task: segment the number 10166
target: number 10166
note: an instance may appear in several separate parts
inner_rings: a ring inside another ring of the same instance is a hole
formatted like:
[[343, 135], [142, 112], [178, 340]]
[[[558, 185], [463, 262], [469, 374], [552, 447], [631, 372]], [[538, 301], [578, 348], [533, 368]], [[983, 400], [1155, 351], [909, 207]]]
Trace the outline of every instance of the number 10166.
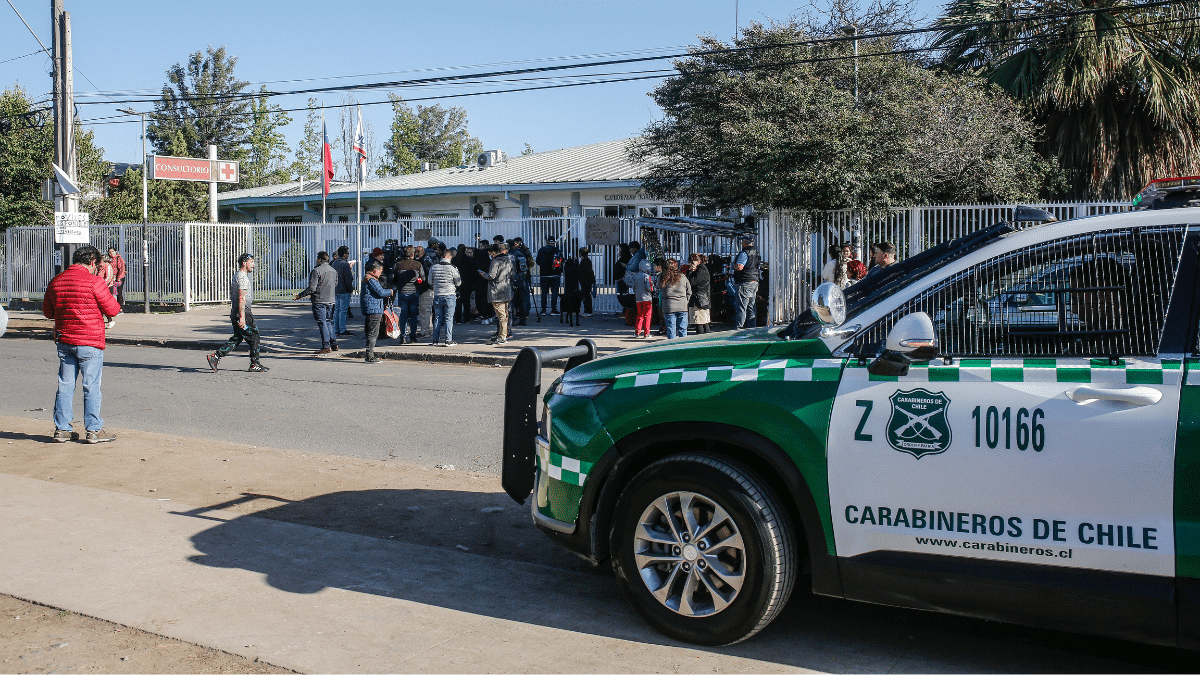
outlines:
[[976, 406], [972, 413], [975, 424], [975, 447], [982, 447], [982, 443], [993, 449], [997, 448], [1003, 440], [1004, 449], [1011, 449], [1015, 446], [1020, 451], [1031, 449], [1037, 452], [1043, 451], [1045, 440], [1045, 429], [1042, 423], [1045, 414], [1042, 409], [1036, 408], [1031, 412], [1025, 408], [1018, 408], [1014, 414], [1012, 407], [1007, 407], [1002, 410], [994, 406], [989, 406], [985, 412], [982, 406]]

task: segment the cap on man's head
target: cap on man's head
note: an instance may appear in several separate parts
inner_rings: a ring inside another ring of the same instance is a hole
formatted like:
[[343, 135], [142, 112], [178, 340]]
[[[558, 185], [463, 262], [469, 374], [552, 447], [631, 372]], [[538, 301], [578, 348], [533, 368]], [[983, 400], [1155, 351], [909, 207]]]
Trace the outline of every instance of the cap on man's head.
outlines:
[[372, 257], [384, 254], [384, 253], [383, 249], [379, 247], [376, 247], [372, 250], [371, 255]]
[[551, 234], [552, 235], [548, 235], [546, 241], [549, 243], [554, 243], [556, 240], [555, 236]]
[[754, 241], [753, 235], [744, 233], [738, 237], [739, 241]]

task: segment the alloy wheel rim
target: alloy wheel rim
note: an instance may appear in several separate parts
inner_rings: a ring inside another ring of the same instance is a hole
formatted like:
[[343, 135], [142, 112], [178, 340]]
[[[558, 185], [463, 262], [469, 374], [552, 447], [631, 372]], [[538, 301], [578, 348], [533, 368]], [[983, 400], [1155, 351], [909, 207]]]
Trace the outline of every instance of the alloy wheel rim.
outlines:
[[718, 614], [735, 601], [743, 585], [746, 569], [745, 545], [739, 529], [729, 514], [713, 500], [695, 492], [679, 491], [660, 496], [643, 510], [634, 534], [634, 558], [639, 575], [652, 595], [665, 607], [684, 616], [697, 617]]

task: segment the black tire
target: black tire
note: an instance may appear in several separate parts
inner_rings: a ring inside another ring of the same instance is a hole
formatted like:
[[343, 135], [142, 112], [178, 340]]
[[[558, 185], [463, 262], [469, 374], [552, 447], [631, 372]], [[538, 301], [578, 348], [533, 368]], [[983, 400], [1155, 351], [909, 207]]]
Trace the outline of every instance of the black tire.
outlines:
[[[690, 454], [667, 457], [652, 463], [635, 476], [616, 503], [610, 539], [615, 574], [624, 595], [642, 617], [660, 632], [679, 640], [709, 646], [729, 644], [746, 639], [770, 623], [788, 601], [796, 574], [794, 539], [790, 519], [764, 481], [736, 462], [706, 455]], [[701, 539], [670, 529], [670, 522], [680, 523], [686, 500]], [[741, 549], [720, 542], [738, 541], [732, 535], [740, 535]], [[740, 575], [741, 588], [725, 583], [726, 578], [736, 583]], [[650, 588], [656, 586], [662, 601]], [[677, 515], [668, 521], [665, 512]]]

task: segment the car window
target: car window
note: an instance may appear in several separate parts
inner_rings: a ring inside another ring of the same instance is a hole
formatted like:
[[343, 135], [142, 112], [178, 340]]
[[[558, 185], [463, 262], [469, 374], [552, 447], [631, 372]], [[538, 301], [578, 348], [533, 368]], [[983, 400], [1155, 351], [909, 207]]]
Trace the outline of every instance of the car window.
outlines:
[[880, 353], [888, 332], [898, 319], [914, 311], [924, 311], [933, 319], [942, 354], [949, 356], [1097, 356], [1154, 355], [1157, 351], [1170, 292], [1181, 255], [1185, 226], [1116, 230], [1060, 239], [1009, 252], [954, 275], [901, 306], [857, 336], [848, 351], [865, 356]]

